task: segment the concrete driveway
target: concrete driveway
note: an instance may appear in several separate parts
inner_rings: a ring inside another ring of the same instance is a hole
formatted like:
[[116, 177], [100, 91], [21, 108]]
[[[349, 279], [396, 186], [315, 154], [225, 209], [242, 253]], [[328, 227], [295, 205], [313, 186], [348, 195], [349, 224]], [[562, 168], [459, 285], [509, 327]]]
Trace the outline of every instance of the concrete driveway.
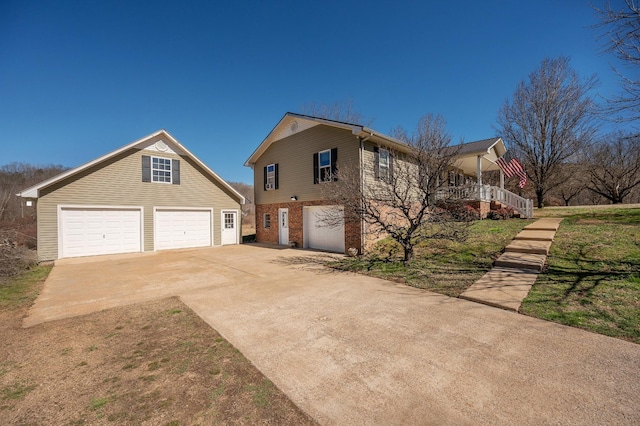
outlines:
[[591, 333], [377, 279], [346, 273], [331, 272], [317, 265], [316, 260], [326, 254], [290, 249], [282, 250], [249, 245], [123, 256], [114, 258], [58, 262], [25, 321], [27, 325], [176, 294], [245, 355], [303, 410], [324, 424], [640, 424], [640, 345]]

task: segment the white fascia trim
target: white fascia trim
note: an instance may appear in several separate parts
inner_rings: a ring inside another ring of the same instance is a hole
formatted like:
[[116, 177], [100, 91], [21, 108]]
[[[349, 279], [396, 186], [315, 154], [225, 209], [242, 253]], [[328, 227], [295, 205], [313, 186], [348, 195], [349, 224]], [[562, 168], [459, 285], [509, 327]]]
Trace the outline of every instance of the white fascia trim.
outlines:
[[298, 120], [303, 120], [338, 128], [349, 130], [355, 135], [361, 133], [364, 128], [362, 126], [339, 122], [327, 119], [309, 116], [295, 113], [287, 112], [278, 122], [265, 138], [258, 146], [247, 160], [245, 161], [244, 166], [249, 167], [253, 167], [258, 159], [267, 149], [270, 145], [279, 139], [271, 138], [273, 136], [288, 118], [294, 118]]
[[153, 251], [158, 251], [157, 246], [157, 227], [156, 212], [166, 210], [191, 211], [208, 211], [210, 214], [210, 232], [211, 246], [215, 246], [213, 217], [214, 217], [214, 207], [192, 207], [170, 206], [153, 206], [153, 226], [154, 244]]
[[116, 150], [102, 156], [82, 165], [64, 172], [40, 183], [24, 190], [16, 195], [25, 198], [39, 198], [39, 190], [68, 177], [84, 170], [121, 153], [137, 145], [155, 137], [162, 135], [169, 139], [172, 143], [179, 147], [188, 156], [192, 159], [216, 180], [220, 183], [227, 189], [237, 196], [241, 204], [245, 204], [245, 198], [218, 175], [188, 150], [171, 135], [166, 130], [162, 129], [151, 134], [141, 138]]
[[140, 210], [140, 252], [144, 252], [144, 206], [134, 206], [104, 205], [85, 205], [63, 204], [57, 204], [57, 228], [58, 248], [57, 259], [62, 259], [63, 250], [62, 237], [62, 210], [67, 209], [85, 209], [108, 210]]

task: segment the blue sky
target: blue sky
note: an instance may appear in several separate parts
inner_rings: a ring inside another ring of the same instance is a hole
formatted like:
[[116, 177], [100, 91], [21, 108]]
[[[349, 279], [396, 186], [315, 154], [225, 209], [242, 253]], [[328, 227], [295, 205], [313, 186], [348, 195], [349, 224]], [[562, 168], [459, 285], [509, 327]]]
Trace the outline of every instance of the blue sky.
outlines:
[[497, 110], [544, 57], [569, 56], [573, 67], [583, 76], [597, 74], [601, 82], [598, 92], [609, 97], [618, 90], [618, 79], [610, 67], [614, 57], [604, 53], [590, 26], [598, 21], [587, 0], [568, 0], [348, 1], [102, 1], [47, 1], [3, 0], [0, 5], [0, 165], [15, 162], [78, 166], [163, 127], [226, 180], [252, 182], [252, 171], [242, 165], [286, 111], [299, 112], [304, 104], [349, 100], [357, 111], [373, 120], [371, 127], [383, 133], [399, 125], [411, 130], [422, 115], [437, 112], [445, 117], [454, 140], [472, 141], [494, 136]]

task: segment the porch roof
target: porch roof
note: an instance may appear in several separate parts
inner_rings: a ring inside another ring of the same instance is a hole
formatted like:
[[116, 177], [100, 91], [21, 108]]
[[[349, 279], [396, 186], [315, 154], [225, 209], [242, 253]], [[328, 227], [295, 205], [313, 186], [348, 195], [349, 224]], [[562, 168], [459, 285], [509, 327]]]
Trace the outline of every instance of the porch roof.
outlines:
[[452, 147], [458, 150], [458, 159], [455, 166], [460, 169], [465, 175], [478, 177], [478, 157], [480, 157], [481, 172], [488, 171], [500, 170], [495, 161], [506, 153], [506, 149], [503, 140], [498, 137], [466, 143]]

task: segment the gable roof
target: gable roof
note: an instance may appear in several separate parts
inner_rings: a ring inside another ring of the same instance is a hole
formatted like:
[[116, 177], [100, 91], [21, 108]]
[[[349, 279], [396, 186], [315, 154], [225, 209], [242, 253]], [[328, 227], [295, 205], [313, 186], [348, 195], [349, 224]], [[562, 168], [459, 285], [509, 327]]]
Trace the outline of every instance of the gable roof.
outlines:
[[502, 156], [506, 152], [506, 148], [504, 147], [504, 143], [501, 143], [501, 138], [497, 137], [457, 145], [460, 147], [458, 151], [459, 155], [482, 154], [485, 154], [495, 147], [497, 152], [498, 152], [498, 156]]
[[[321, 118], [295, 113], [287, 112], [246, 161], [243, 165], [253, 167], [261, 155], [275, 142], [299, 132], [320, 124], [351, 131], [356, 136], [384, 145], [402, 152], [406, 152], [410, 149], [408, 145], [401, 141], [392, 137], [378, 132], [362, 125]], [[507, 151], [501, 138], [495, 137], [453, 146], [451, 148], [457, 150], [458, 160], [457, 166], [467, 174], [476, 174], [477, 168], [477, 156], [481, 157], [482, 171], [500, 170], [494, 161], [493, 149], [496, 158], [503, 156]]]
[[178, 148], [179, 154], [189, 157], [203, 169], [210, 176], [237, 197], [238, 201], [244, 205], [245, 198], [192, 153], [165, 130], [161, 129], [153, 133], [93, 160], [77, 167], [64, 172], [51, 178], [25, 189], [16, 195], [25, 198], [38, 198], [41, 189], [45, 188], [62, 180], [79, 173], [86, 169], [105, 161], [141, 144], [159, 136], [165, 138]]
[[344, 122], [294, 113], [287, 112], [245, 162], [245, 166], [252, 167], [263, 153], [275, 142], [291, 135], [315, 126], [320, 124], [342, 129], [349, 130], [356, 136], [394, 148], [401, 150], [407, 150], [407, 145], [400, 141], [390, 136], [381, 133], [362, 125]]

